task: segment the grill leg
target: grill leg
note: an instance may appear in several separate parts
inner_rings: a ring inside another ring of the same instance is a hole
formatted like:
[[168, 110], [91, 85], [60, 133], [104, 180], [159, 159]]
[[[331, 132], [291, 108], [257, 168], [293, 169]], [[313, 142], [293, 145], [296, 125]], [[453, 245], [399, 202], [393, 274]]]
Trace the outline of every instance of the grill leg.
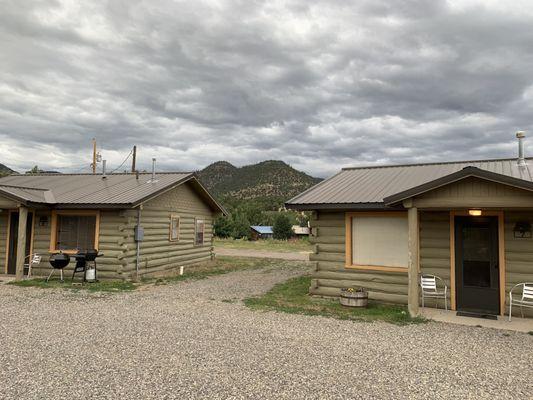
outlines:
[[52, 269], [52, 270], [48, 276], [46, 280], [47, 283], [54, 272], [54, 269]]
[[63, 269], [60, 269], [60, 272], [61, 282], [64, 282], [63, 271]]

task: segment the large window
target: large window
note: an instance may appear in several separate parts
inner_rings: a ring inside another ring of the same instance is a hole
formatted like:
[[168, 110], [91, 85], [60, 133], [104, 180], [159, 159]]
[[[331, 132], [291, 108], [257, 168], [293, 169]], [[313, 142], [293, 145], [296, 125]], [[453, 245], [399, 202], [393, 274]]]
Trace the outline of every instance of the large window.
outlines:
[[51, 251], [61, 251], [72, 252], [89, 250], [98, 248], [97, 238], [98, 237], [99, 214], [97, 211], [91, 212], [85, 212], [59, 211], [52, 214], [52, 226]]
[[204, 243], [205, 224], [204, 220], [200, 219], [195, 219], [195, 245], [203, 245]]
[[180, 224], [180, 220], [179, 216], [173, 215], [170, 218], [170, 228], [169, 237], [170, 241], [178, 241], [179, 239]]
[[409, 259], [408, 228], [408, 222], [405, 213], [378, 214], [374, 215], [361, 213], [350, 216], [351, 226], [351, 243], [347, 244], [351, 246], [351, 256], [348, 267], [371, 269], [393, 269], [403, 270], [407, 268]]

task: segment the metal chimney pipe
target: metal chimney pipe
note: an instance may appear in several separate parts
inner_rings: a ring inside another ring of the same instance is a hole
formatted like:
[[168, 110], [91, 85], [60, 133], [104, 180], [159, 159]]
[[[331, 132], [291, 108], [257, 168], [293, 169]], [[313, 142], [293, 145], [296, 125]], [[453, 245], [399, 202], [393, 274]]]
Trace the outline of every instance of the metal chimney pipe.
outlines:
[[106, 160], [102, 160], [102, 179], [106, 179], [107, 178], [106, 173], [106, 162], [107, 162]]
[[156, 158], [152, 158], [152, 176], [151, 181], [154, 182], [155, 182], [156, 174], [155, 176], [156, 162]]
[[524, 152], [524, 144], [525, 132], [523, 131], [519, 131], [516, 133], [516, 137], [518, 140], [518, 158], [517, 162], [518, 166], [525, 166], [526, 164]]

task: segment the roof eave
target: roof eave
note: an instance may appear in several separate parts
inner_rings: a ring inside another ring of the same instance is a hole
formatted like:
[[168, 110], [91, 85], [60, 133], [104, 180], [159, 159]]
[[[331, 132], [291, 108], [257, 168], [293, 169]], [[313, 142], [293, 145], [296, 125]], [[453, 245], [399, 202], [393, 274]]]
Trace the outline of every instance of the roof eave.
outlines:
[[329, 210], [342, 211], [346, 210], [355, 211], [361, 210], [362, 211], [383, 210], [392, 209], [392, 208], [381, 202], [374, 202], [372, 203], [306, 203], [285, 203], [285, 208], [300, 211], [312, 211]]

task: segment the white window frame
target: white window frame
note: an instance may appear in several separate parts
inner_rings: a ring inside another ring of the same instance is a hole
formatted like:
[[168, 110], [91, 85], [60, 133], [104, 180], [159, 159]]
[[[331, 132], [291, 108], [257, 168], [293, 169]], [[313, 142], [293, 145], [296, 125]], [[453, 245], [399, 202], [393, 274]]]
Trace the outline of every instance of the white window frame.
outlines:
[[[195, 223], [194, 232], [194, 245], [197, 246], [203, 246], [205, 243], [205, 219], [203, 218], [195, 218], [194, 223]], [[202, 241], [200, 244], [197, 240], [198, 236], [198, 224], [202, 222]]]
[[[179, 215], [171, 214], [170, 218], [169, 227], [169, 241], [174, 242], [179, 241], [180, 239], [180, 228], [181, 222], [180, 217]], [[173, 235], [173, 225], [176, 220], [177, 222], [177, 233], [175, 237]]]

